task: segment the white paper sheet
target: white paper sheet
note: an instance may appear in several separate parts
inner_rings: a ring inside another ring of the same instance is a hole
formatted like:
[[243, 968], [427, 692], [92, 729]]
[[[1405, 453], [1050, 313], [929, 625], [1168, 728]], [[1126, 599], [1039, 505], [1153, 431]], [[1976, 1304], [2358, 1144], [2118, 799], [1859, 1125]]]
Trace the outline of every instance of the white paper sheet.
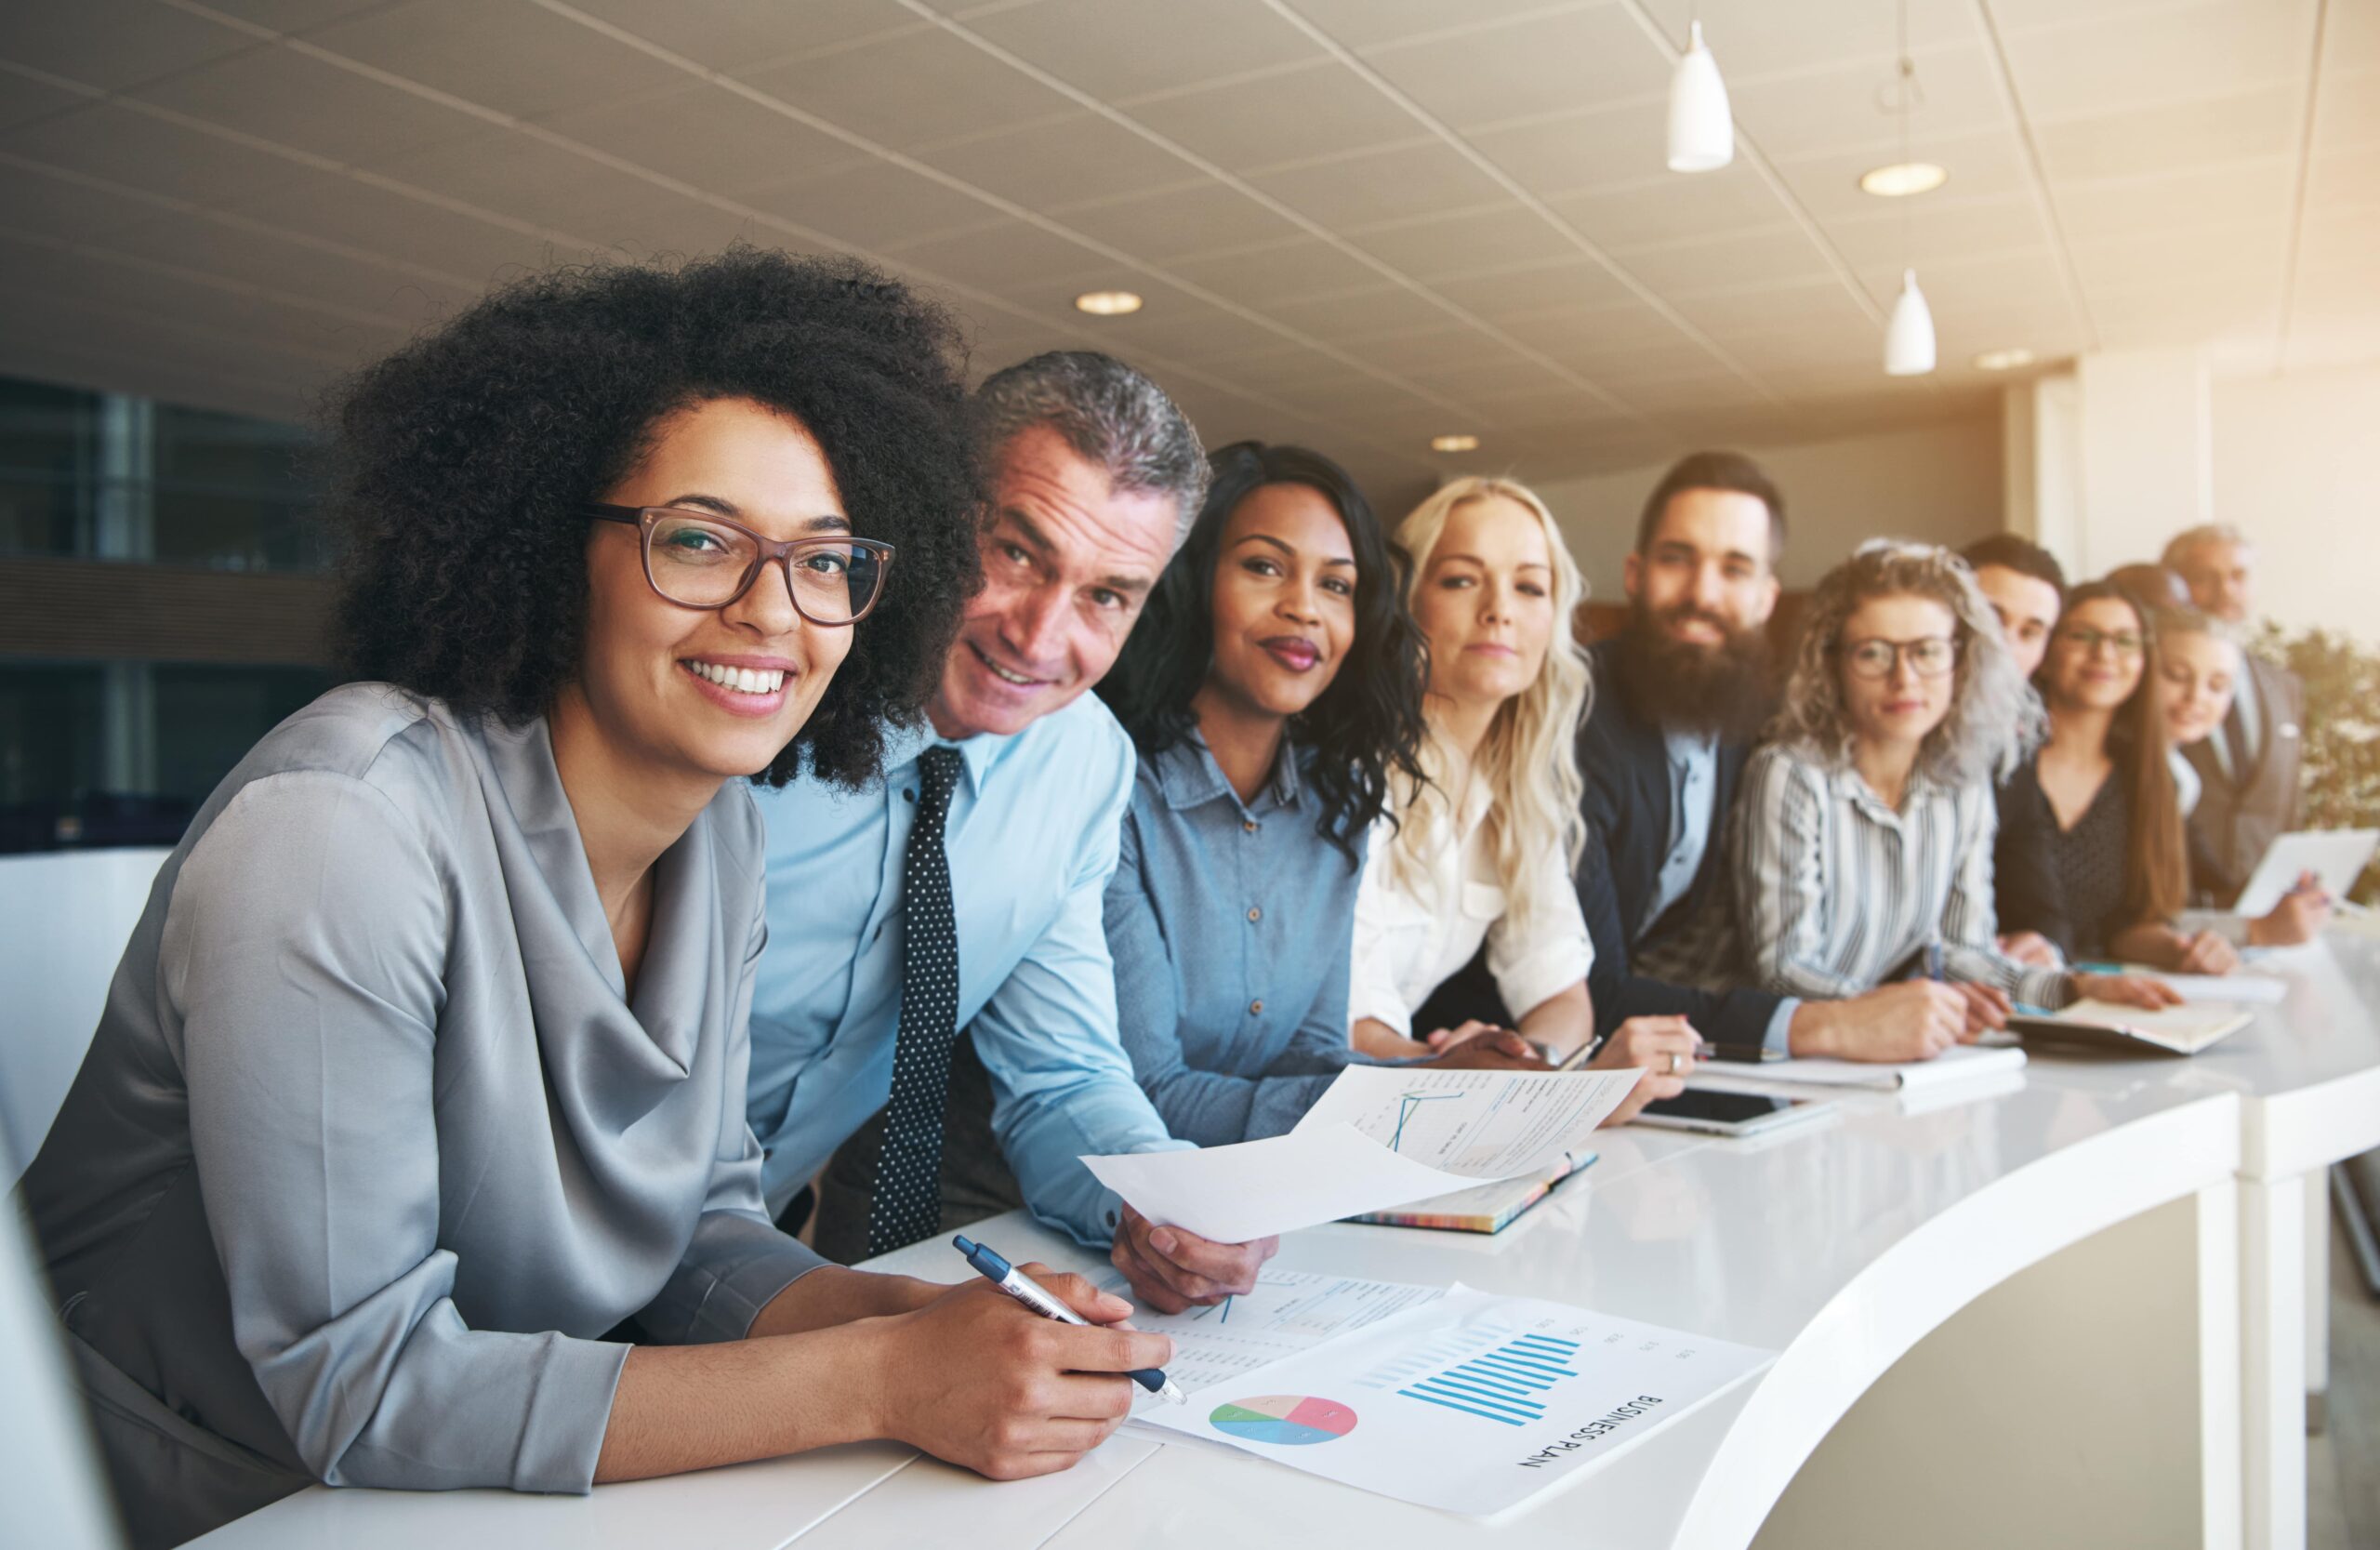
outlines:
[[1445, 1194], [1486, 1181], [1543, 1171], [1566, 1155], [1593, 1151], [1592, 1133], [1642, 1076], [1640, 1069], [1567, 1073], [1463, 1071], [1370, 1066], [1347, 1068], [1289, 1135], [1222, 1146], [1081, 1158], [1096, 1177], [1155, 1224], [1178, 1225], [1219, 1242], [1241, 1242]]
[[2126, 970], [2151, 975], [2175, 988], [2188, 1003], [2279, 1004], [2286, 999], [2290, 982], [2269, 975], [2243, 973], [2216, 976], [2172, 974], [2152, 970]]
[[1903, 1063], [1871, 1063], [1816, 1057], [1739, 1064], [1716, 1061], [1699, 1069], [1692, 1085], [1710, 1085], [1725, 1090], [1731, 1079], [1828, 1086], [1909, 1090], [1945, 1085], [2022, 1069], [2027, 1058], [2022, 1048], [1956, 1044], [1928, 1061]]
[[1477, 1181], [1539, 1172], [1593, 1150], [1593, 1131], [1642, 1079], [1642, 1069], [1553, 1073], [1367, 1066], [1345, 1068], [1295, 1128], [1298, 1133], [1343, 1122], [1400, 1156]]
[[1448, 1296], [1338, 1337], [1302, 1354], [1190, 1394], [1188, 1405], [1149, 1412], [1144, 1420], [1160, 1429], [1234, 1447], [1311, 1473], [1402, 1500], [1474, 1516], [1500, 1515], [1560, 1481], [1601, 1466], [1662, 1426], [1768, 1365], [1775, 1354], [1536, 1299], [1494, 1296], [1458, 1285]]
[[[1267, 1268], [1260, 1274], [1254, 1292], [1170, 1316], [1141, 1307], [1130, 1320], [1137, 1329], [1164, 1333], [1174, 1341], [1174, 1354], [1166, 1373], [1185, 1393], [1242, 1377], [1276, 1361], [1307, 1351], [1326, 1341], [1445, 1296], [1447, 1288]], [[1119, 1271], [1101, 1281], [1102, 1289], [1132, 1301], [1134, 1295]], [[1144, 1394], [1136, 1401], [1136, 1413], [1154, 1407], [1173, 1408], [1157, 1396]]]
[[1240, 1144], [1210, 1147], [1081, 1158], [1095, 1176], [1156, 1225], [1177, 1225], [1217, 1242], [1243, 1242], [1448, 1192], [1476, 1182], [1395, 1154], [1342, 1124]]

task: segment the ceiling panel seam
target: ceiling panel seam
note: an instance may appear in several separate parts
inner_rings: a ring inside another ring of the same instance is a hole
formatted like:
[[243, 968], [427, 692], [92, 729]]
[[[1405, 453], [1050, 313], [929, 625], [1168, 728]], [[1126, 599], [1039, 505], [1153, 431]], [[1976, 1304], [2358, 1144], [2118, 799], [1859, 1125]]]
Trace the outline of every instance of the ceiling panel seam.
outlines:
[[1971, 0], [1976, 18], [1984, 34], [1992, 80], [2011, 115], [2022, 154], [2029, 187], [2038, 214], [2049, 234], [2061, 283], [2086, 353], [2098, 351], [2098, 333], [2063, 225], [2051, 194], [2046, 169], [2033, 127], [2017, 87], [2003, 34], [1988, 0]]
[[[608, 166], [646, 182], [795, 238], [816, 249], [845, 252], [902, 271], [946, 292], [1091, 347], [1107, 342], [1079, 325], [1021, 306], [997, 295], [893, 257], [880, 255], [505, 113], [373, 67], [190, 0], [159, 0], [164, 4], [269, 40], [296, 53], [402, 90]], [[1195, 381], [1255, 406], [1306, 424], [1329, 426], [1374, 451], [1408, 463], [1419, 462], [1408, 450], [1362, 431], [1316, 417], [1257, 391], [1150, 351], [1136, 352], [1175, 377]], [[82, 90], [290, 157], [319, 169], [354, 176], [403, 193], [428, 192], [329, 158], [84, 86]], [[432, 201], [458, 212], [497, 217], [461, 201], [434, 197]], [[1421, 392], [1412, 385], [1356, 362], [1358, 368], [1407, 391]], [[571, 246], [603, 252], [607, 245], [557, 232]], [[716, 74], [681, 59], [681, 66], [698, 73]], [[658, 58], [680, 59], [649, 44]], [[1300, 343], [1304, 337], [1271, 325]], [[547, 7], [566, 15], [568, 7]], [[837, 129], [838, 138], [858, 139]]]
[[2282, 271], [2282, 289], [2275, 333], [2273, 364], [2276, 374], [2286, 369], [2292, 334], [2299, 269], [2303, 261], [2305, 226], [2324, 51], [2328, 41], [2328, 0], [2315, 0], [2301, 130], [2298, 143], [2290, 217], [2286, 236], [2287, 250]]

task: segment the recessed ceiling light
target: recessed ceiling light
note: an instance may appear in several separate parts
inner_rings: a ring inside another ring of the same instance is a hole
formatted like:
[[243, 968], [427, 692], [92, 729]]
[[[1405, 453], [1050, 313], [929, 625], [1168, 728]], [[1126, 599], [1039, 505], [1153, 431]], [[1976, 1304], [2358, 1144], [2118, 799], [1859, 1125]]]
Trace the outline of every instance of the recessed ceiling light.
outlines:
[[1479, 446], [1479, 437], [1470, 434], [1449, 434], [1434, 437], [1430, 444], [1433, 450], [1443, 453], [1458, 453], [1474, 450]]
[[2034, 353], [2029, 349], [2018, 347], [1984, 351], [1977, 355], [1972, 364], [1978, 369], [1989, 371], [2005, 371], [2030, 364], [2035, 360]]
[[1128, 314], [1139, 311], [1144, 304], [1143, 298], [1135, 293], [1120, 290], [1085, 292], [1075, 298], [1074, 305], [1083, 312], [1103, 316]]
[[1922, 162], [1906, 162], [1879, 166], [1862, 174], [1858, 180], [1859, 187], [1869, 194], [1889, 198], [1909, 196], [1926, 192], [1944, 185], [1949, 176], [1945, 168], [1934, 164]]

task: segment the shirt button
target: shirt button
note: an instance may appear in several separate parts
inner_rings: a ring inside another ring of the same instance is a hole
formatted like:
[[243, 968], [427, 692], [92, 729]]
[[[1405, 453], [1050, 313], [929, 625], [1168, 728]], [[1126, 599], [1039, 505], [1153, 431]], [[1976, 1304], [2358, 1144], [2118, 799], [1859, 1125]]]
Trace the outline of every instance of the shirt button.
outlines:
[[1247, 912], [1247, 920], [1252, 923], [1261, 921], [1263, 914], [1262, 907], [1252, 907]]
[[1259, 825], [1257, 821], [1250, 819], [1244, 821], [1243, 828], [1245, 832], [1251, 833], [1258, 832]]
[[903, 793], [904, 799], [914, 802], [916, 799], [916, 792], [914, 788], [904, 788]]
[[1261, 1014], [1263, 1009], [1263, 1001], [1260, 999], [1251, 1000], [1249, 1008], [1250, 1014]]

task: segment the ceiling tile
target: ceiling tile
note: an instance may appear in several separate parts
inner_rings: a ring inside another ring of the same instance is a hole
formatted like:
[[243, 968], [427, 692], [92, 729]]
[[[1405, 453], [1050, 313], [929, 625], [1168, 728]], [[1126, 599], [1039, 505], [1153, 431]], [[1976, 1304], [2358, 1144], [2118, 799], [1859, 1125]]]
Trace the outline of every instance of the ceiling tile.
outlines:
[[1338, 228], [1388, 221], [1438, 208], [1466, 207], [1493, 201], [1501, 192], [1494, 180], [1441, 142], [1433, 141], [1254, 175], [1250, 180], [1309, 219]]
[[[1701, 17], [1706, 42], [1730, 87], [1775, 75], [1829, 70], [1853, 60], [1874, 60], [1889, 65], [1897, 55], [1894, 8], [1867, 0], [1799, 0], [1794, 5], [1733, 5], [1703, 7]], [[1908, 7], [1910, 46], [1919, 54], [1981, 41], [1972, 0], [1911, 0]], [[1672, 42], [1682, 48], [1687, 36], [1685, 7], [1658, 7]]]
[[1739, 159], [1719, 171], [1685, 178], [1665, 172], [1630, 182], [1554, 196], [1548, 202], [1588, 238], [1609, 248], [1716, 235], [1784, 219], [1785, 205], [1747, 160]]
[[470, 286], [431, 281], [414, 273], [333, 254], [266, 232], [222, 224], [190, 216], [169, 215], [110, 236], [104, 246], [124, 255], [262, 286], [287, 296], [368, 315], [393, 325], [409, 325], [443, 315], [476, 298]]
[[2167, 287], [2185, 273], [2194, 285], [2253, 285], [2279, 284], [2286, 249], [2283, 230], [2274, 226], [2241, 226], [2217, 222], [2185, 232], [2169, 231], [2069, 244], [2076, 272], [2089, 294]]
[[876, 249], [1010, 219], [979, 199], [897, 166], [874, 162], [817, 174], [802, 174], [779, 184], [738, 191], [737, 200], [860, 247]]
[[2271, 85], [2220, 98], [2092, 117], [2048, 121], [2034, 117], [2034, 135], [2051, 179], [2130, 177], [2180, 170], [2202, 162], [2285, 154], [2294, 148], [2300, 128], [2300, 93], [2294, 86]]
[[1257, 0], [1205, 0], [1195, 6], [1173, 0], [1044, 0], [1038, 4], [981, 15], [964, 23], [971, 29], [1084, 92], [1106, 100], [1206, 81], [1319, 55], [1322, 48]]
[[1342, 345], [1360, 339], [1443, 328], [1449, 315], [1420, 295], [1385, 281], [1380, 286], [1361, 293], [1276, 302], [1267, 307], [1267, 315], [1314, 337]]
[[1671, 303], [1679, 314], [1723, 344], [1735, 332], [1764, 329], [1784, 316], [1841, 316], [1849, 327], [1853, 319], [1869, 327], [1876, 327], [1837, 279], [1797, 281], [1773, 286], [1759, 286], [1678, 296]]
[[616, 203], [624, 187], [641, 182], [636, 177], [596, 159], [517, 131], [495, 131], [469, 140], [449, 142], [391, 159], [376, 172], [391, 179], [503, 217], [558, 229], [575, 237], [590, 235], [576, 231], [572, 222], [588, 212]]
[[2380, 147], [2380, 70], [2324, 76], [2317, 97], [2314, 143], [2318, 152]]
[[347, 16], [385, 4], [389, 0], [209, 0], [209, 7], [278, 33], [297, 34], [343, 20]]
[[1265, 356], [1294, 341], [1278, 329], [1212, 306], [1168, 287], [1150, 285], [1152, 303], [1141, 312], [1122, 317], [1091, 320], [1091, 332], [1102, 348], [1130, 361], [1144, 353], [1195, 365], [1213, 364], [1215, 374], [1228, 378], [1238, 359]]
[[1008, 199], [1041, 210], [1081, 201], [1119, 197], [1182, 181], [1196, 170], [1132, 131], [1087, 112], [1077, 115], [918, 150], [918, 158]]
[[[1341, 45], [1358, 51], [1423, 34], [1446, 34], [1500, 26], [1513, 20], [1553, 8], [1546, 0], [1295, 0], [1298, 12]], [[1570, 0], [1570, 8], [1584, 9], [1606, 4], [1609, 0]]]
[[1666, 113], [1658, 99], [1467, 131], [1464, 139], [1506, 174], [1539, 195], [1548, 197], [1666, 174]]
[[155, 219], [162, 207], [152, 199], [108, 191], [37, 170], [0, 162], [0, 209], [10, 228], [64, 239], [91, 240]]
[[202, 18], [139, 0], [74, 0], [72, 5], [28, 0], [0, 7], [0, 58], [112, 91], [257, 46], [258, 41], [242, 32]]
[[1001, 226], [890, 246], [883, 251], [903, 263], [932, 271], [947, 278], [1004, 294], [1020, 294], [1028, 288], [1042, 299], [1069, 299], [1083, 285], [1073, 285], [1073, 279], [1095, 280], [1145, 292], [1142, 279], [1073, 242], [1022, 221], [1011, 221]]
[[95, 100], [91, 96], [12, 73], [0, 73], [0, 128], [20, 125], [64, 112]]
[[1323, 59], [1295, 71], [1212, 86], [1132, 105], [1126, 110], [1135, 120], [1234, 173], [1291, 160], [1339, 154], [1416, 135], [1417, 122], [1382, 92], [1334, 60]]
[[1382, 277], [1379, 272], [1318, 238], [1301, 236], [1284, 243], [1220, 256], [1184, 259], [1167, 266], [1169, 272], [1184, 282], [1215, 292], [1246, 305], [1263, 306], [1276, 299], [1346, 293], [1378, 285]]
[[492, 6], [482, 0], [411, 0], [308, 33], [310, 44], [505, 113], [529, 117], [685, 79], [668, 64], [558, 15], [533, 6]]
[[[1897, 87], [1891, 60], [1871, 59], [1839, 67], [1730, 85], [1730, 100], [1739, 126], [1769, 157], [1785, 159], [1864, 148], [1878, 151], [1878, 160], [1895, 160], [1900, 135], [1899, 118], [1892, 108]], [[1921, 101], [1910, 116], [1911, 139], [1945, 138], [2008, 126], [2010, 119], [1997, 84], [1996, 67], [1984, 46], [1968, 45], [1934, 49], [1916, 57]]]
[[1531, 209], [1510, 202], [1494, 206], [1346, 232], [1347, 240], [1408, 275], [1425, 282], [1448, 275], [1557, 261], [1577, 256], [1578, 248], [1568, 237]]
[[1512, 321], [1556, 306], [1589, 308], [1622, 300], [1630, 295], [1627, 287], [1601, 264], [1582, 257], [1570, 257], [1550, 263], [1437, 280], [1430, 289], [1492, 323], [1508, 326]]
[[1896, 269], [1911, 262], [1921, 265], [1978, 254], [2039, 249], [2052, 241], [2030, 194], [2012, 193], [1995, 196], [1911, 200], [1907, 210], [1895, 208], [1892, 202], [1877, 201], [1871, 214], [1829, 219], [1824, 227], [1837, 252], [1854, 267]]
[[573, 7], [668, 50], [714, 69], [728, 71], [778, 61], [791, 57], [824, 55], [864, 38], [922, 31], [932, 25], [885, 0], [803, 0], [797, 6], [742, 0], [672, 0], [658, 6], [652, 0], [572, 0]]
[[2294, 158], [2272, 157], [2207, 165], [2147, 179], [2060, 181], [2054, 190], [2060, 225], [2070, 241], [2086, 242], [2153, 231], [2228, 222], [2271, 228], [2285, 223], [2290, 216], [2295, 175]]
[[296, 180], [227, 205], [227, 211], [238, 217], [297, 230], [487, 285], [511, 267], [548, 264], [562, 256], [541, 239], [519, 233], [484, 219], [411, 198], [337, 174], [301, 171]]
[[730, 72], [748, 85], [847, 129], [898, 151], [962, 134], [993, 130], [1074, 113], [1078, 105], [947, 32], [931, 29], [892, 36], [784, 64]]
[[2315, 155], [2308, 172], [2307, 197], [2309, 208], [2335, 209], [2369, 207], [2380, 204], [2380, 145], [2367, 150], [2326, 152]]
[[647, 168], [717, 192], [777, 183], [796, 173], [816, 173], [867, 162], [868, 156], [831, 137], [709, 83], [693, 82], [682, 89], [624, 102], [600, 102], [555, 113], [540, 121], [540, 127]]
[[1202, 177], [1188, 184], [1176, 184], [1121, 198], [1057, 205], [1048, 213], [1069, 227], [1152, 261], [1164, 262], [1182, 257], [1238, 249], [1300, 235], [1301, 228], [1237, 190]]
[[1800, 225], [1776, 223], [1721, 235], [1613, 251], [1614, 258], [1644, 283], [1662, 295], [1746, 284], [1823, 277], [1833, 272], [1823, 252]]
[[346, 163], [367, 165], [425, 146], [484, 133], [487, 126], [465, 113], [284, 47], [273, 46], [248, 50], [132, 89], [127, 95], [215, 124]]
[[2214, 0], [2184, 9], [2087, 18], [2064, 26], [2010, 36], [2004, 41], [2013, 77], [2028, 115], [2037, 119], [2082, 117], [2237, 94], [2245, 85], [2272, 82], [2295, 86], [2306, 74], [2312, 0]]
[[595, 204], [572, 217], [573, 231], [598, 244], [601, 250], [632, 259], [691, 257], [721, 251], [735, 242], [796, 251], [832, 249], [839, 245], [805, 232], [790, 232], [764, 218], [649, 183], [628, 181], [618, 188], [611, 201]]
[[1438, 119], [1460, 129], [1540, 113], [1567, 111], [1666, 93], [1672, 66], [1620, 5], [1606, 5], [1540, 13], [1406, 46], [1388, 45], [1364, 50], [1365, 60]]
[[115, 102], [98, 102], [0, 133], [0, 150], [143, 190], [205, 205], [292, 181], [303, 168], [284, 157], [171, 124]]

